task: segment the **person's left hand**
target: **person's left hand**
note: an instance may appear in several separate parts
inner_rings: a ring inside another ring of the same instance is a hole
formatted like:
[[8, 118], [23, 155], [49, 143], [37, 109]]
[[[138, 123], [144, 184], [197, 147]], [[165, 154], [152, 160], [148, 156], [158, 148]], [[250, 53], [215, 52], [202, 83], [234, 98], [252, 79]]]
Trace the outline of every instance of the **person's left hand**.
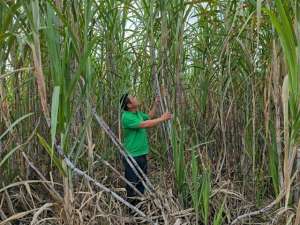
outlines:
[[159, 105], [161, 101], [159, 96], [156, 96], [155, 100], [155, 104], [158, 105]]

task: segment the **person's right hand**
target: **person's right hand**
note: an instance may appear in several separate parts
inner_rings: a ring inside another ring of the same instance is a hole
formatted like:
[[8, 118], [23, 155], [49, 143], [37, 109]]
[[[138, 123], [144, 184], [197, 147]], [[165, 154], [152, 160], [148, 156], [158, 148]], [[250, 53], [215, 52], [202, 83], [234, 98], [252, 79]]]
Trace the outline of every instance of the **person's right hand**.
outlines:
[[169, 112], [165, 112], [161, 117], [162, 120], [165, 121], [172, 119], [172, 114]]

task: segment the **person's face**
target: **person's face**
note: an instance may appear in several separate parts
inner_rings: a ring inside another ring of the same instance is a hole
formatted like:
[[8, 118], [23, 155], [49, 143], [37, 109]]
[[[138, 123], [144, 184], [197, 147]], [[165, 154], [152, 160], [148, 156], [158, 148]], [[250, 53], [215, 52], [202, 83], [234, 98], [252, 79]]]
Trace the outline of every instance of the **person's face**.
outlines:
[[129, 96], [130, 102], [129, 104], [128, 102], [128, 108], [133, 109], [138, 107], [139, 103], [136, 97], [134, 96]]

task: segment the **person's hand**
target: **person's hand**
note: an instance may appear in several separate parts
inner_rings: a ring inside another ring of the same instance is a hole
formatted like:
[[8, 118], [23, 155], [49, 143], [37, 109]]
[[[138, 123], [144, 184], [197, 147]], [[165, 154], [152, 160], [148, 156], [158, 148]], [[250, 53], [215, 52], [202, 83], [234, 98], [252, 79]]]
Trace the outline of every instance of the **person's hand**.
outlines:
[[156, 96], [155, 100], [155, 104], [158, 105], [159, 105], [161, 101], [159, 96]]
[[162, 120], [165, 121], [172, 119], [172, 114], [169, 112], [165, 112], [161, 117]]

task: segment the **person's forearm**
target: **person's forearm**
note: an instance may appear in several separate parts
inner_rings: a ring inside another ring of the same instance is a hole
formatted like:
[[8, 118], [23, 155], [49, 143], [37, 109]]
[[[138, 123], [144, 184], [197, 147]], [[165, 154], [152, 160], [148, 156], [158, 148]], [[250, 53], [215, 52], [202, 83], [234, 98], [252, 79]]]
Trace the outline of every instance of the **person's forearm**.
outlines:
[[159, 118], [148, 120], [145, 121], [140, 124], [140, 128], [148, 128], [153, 127], [160, 123], [164, 121], [160, 116]]

